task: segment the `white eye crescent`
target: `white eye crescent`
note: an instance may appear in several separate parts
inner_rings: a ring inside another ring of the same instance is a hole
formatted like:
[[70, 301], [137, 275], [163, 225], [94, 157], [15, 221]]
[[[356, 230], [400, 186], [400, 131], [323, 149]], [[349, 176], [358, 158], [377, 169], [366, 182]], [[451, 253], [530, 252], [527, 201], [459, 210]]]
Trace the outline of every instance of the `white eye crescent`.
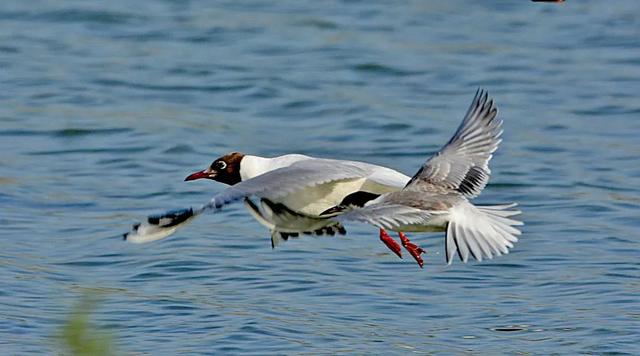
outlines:
[[222, 170], [226, 169], [227, 165], [226, 162], [222, 161], [218, 161], [216, 164], [216, 168], [220, 170]]

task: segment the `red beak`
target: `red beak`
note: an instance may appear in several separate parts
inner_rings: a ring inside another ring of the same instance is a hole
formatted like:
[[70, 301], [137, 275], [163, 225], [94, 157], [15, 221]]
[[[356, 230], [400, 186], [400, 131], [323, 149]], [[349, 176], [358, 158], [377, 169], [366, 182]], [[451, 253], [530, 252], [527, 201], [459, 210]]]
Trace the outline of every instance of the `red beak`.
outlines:
[[196, 172], [190, 175], [185, 178], [185, 181], [197, 180], [198, 179], [209, 178], [209, 173], [207, 173], [204, 171], [198, 171], [200, 172]]

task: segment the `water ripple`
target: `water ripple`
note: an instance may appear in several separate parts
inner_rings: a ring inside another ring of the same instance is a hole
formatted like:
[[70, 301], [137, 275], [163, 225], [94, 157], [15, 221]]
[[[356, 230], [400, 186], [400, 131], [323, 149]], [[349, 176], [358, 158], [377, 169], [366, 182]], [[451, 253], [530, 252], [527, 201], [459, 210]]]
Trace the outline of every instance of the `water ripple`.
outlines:
[[252, 85], [208, 85], [204, 86], [182, 85], [160, 85], [136, 83], [126, 81], [111, 79], [100, 79], [92, 81], [95, 83], [102, 86], [117, 87], [123, 87], [141, 90], [163, 91], [176, 92], [182, 91], [211, 92], [226, 92], [241, 91], [247, 89], [252, 88]]
[[[637, 233], [640, 227], [640, 168], [638, 84], [640, 77], [637, 2], [587, 0], [559, 5], [528, 2], [405, 2], [402, 6], [373, 2], [217, 2], [193, 1], [132, 2], [87, 0], [79, 3], [7, 1], [0, 10], [2, 23], [0, 117], [0, 284], [0, 342], [4, 354], [66, 354], [55, 337], [83, 295], [95, 293], [100, 299], [90, 318], [95, 328], [107, 330], [121, 354], [631, 354], [639, 354]], [[489, 261], [445, 264], [443, 233], [410, 235], [427, 250], [425, 269], [419, 269], [409, 256], [399, 259], [379, 241], [375, 227], [352, 224], [346, 237], [293, 239], [272, 250], [268, 231], [251, 219], [240, 205], [205, 215], [167, 239], [146, 245], [125, 244], [120, 235], [148, 213], [203, 203], [225, 186], [211, 181], [183, 182], [184, 176], [226, 151], [272, 156], [294, 152], [326, 157], [365, 160], [413, 174], [450, 137], [478, 86], [487, 87], [497, 101], [504, 124], [503, 142], [491, 163], [491, 182], [475, 202], [483, 204], [517, 201], [523, 209], [523, 235], [509, 254]]]

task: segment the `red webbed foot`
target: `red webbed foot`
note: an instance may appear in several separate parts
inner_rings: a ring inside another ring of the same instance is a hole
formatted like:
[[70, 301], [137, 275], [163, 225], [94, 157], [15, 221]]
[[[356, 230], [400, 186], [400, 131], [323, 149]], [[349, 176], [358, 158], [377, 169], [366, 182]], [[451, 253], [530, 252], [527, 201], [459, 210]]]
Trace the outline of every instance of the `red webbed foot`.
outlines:
[[399, 244], [392, 238], [388, 235], [388, 234], [384, 229], [380, 229], [380, 240], [395, 254], [400, 258], [402, 258], [401, 248]]
[[423, 268], [424, 262], [421, 256], [422, 253], [426, 252], [425, 250], [413, 243], [401, 232], [399, 232], [399, 236], [401, 240], [403, 246], [412, 256], [416, 261], [421, 268]]

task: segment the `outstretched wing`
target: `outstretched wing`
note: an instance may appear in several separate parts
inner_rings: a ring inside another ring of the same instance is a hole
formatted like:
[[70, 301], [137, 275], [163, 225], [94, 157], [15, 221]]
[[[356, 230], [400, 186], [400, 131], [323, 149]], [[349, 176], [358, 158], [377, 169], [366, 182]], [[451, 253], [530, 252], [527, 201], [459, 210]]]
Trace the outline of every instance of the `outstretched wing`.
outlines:
[[429, 184], [448, 189], [457, 191], [469, 198], [477, 196], [487, 184], [490, 174], [488, 163], [492, 157], [492, 153], [497, 149], [500, 142], [502, 120], [496, 118], [497, 114], [497, 109], [485, 90], [478, 90], [461, 124], [454, 135], [445, 146], [425, 163], [407, 185], [407, 187], [419, 184]]
[[224, 190], [213, 197], [210, 202], [198, 208], [189, 208], [171, 211], [163, 214], [149, 216], [145, 222], [134, 224], [132, 230], [124, 235], [124, 239], [131, 242], [142, 243], [158, 240], [167, 237], [199, 215], [207, 211], [219, 209], [226, 205], [248, 197], [258, 197], [274, 200], [300, 190], [329, 182], [366, 177], [375, 174], [377, 166], [357, 162], [323, 159], [312, 159], [296, 162], [289, 166], [280, 168], [241, 182]]
[[326, 159], [310, 159], [296, 162], [289, 166], [273, 170], [239, 183], [224, 190], [212, 198], [210, 204], [218, 207], [248, 196], [255, 196], [268, 199], [273, 201], [303, 189], [331, 182], [374, 176], [380, 167], [360, 162]]

